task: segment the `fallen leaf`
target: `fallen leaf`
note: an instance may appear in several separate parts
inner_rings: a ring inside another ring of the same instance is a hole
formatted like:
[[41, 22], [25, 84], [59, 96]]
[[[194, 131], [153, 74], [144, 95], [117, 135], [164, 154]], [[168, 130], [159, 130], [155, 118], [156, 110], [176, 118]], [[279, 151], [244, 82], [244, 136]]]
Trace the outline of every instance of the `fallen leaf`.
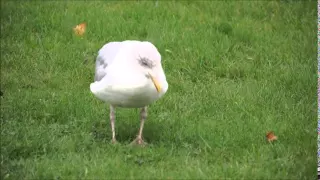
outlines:
[[277, 140], [277, 136], [274, 135], [274, 132], [270, 131], [268, 133], [267, 131], [266, 137], [269, 142], [271, 142]]
[[85, 33], [86, 27], [86, 23], [82, 23], [73, 28], [74, 31], [76, 35], [81, 36]]

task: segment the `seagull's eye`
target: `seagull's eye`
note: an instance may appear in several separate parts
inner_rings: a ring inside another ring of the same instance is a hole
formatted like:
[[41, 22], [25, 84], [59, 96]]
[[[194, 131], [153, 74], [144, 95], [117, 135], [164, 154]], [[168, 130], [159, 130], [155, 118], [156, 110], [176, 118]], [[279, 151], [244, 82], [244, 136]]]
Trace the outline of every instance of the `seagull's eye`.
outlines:
[[141, 66], [145, 67], [150, 68], [150, 69], [154, 67], [154, 65], [151, 60], [147, 59], [149, 58], [140, 57], [138, 60]]

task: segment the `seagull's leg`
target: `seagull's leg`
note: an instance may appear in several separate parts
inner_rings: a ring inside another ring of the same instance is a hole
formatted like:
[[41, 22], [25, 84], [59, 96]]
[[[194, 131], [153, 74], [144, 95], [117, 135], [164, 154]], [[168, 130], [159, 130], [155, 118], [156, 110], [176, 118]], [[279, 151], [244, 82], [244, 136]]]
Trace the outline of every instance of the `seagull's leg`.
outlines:
[[143, 139], [142, 135], [143, 131], [144, 123], [147, 117], [147, 108], [146, 106], [142, 108], [140, 114], [141, 119], [139, 132], [138, 137], [137, 137], [139, 141], [138, 144], [139, 144], [143, 143]]
[[110, 106], [110, 121], [112, 133], [112, 143], [116, 143], [117, 141], [116, 142], [115, 131], [115, 109], [111, 104]]
[[143, 141], [142, 133], [143, 135], [143, 131], [144, 123], [147, 117], [147, 106], [146, 106], [142, 108], [140, 113], [141, 119], [139, 132], [136, 139], [131, 143], [134, 144], [143, 145], [147, 144]]

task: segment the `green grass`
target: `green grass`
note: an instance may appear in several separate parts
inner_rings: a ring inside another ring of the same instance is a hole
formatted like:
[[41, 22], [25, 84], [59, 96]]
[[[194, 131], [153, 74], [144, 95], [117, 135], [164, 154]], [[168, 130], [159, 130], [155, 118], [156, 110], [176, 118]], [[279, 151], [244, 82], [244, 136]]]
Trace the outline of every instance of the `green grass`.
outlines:
[[[159, 1], [157, 5], [155, 1], [92, 2], [76, 1], [69, 2], [57, 1], [44, 2], [36, 1], [11, 1], [1, 0], [1, 90], [4, 94], [1, 98], [1, 179], [88, 179], [92, 178], [135, 179], [227, 179], [315, 179], [317, 163], [317, 102], [316, 47], [317, 16], [316, 1], [189, 1]], [[94, 61], [98, 50], [108, 41], [120, 41], [128, 39], [148, 40], [154, 43], [162, 55], [163, 63], [170, 89], [163, 98], [150, 106], [148, 119], [145, 125], [144, 136], [149, 145], [145, 148], [135, 148], [126, 146], [136, 137], [139, 126], [139, 111], [135, 109], [117, 109], [116, 120], [116, 132], [119, 145], [112, 145], [108, 115], [108, 106], [94, 97], [88, 88], [94, 77]], [[82, 22], [88, 22], [87, 32], [82, 39], [73, 35], [72, 27]], [[271, 144], [266, 142], [265, 135], [268, 130], [273, 130], [280, 140]]]

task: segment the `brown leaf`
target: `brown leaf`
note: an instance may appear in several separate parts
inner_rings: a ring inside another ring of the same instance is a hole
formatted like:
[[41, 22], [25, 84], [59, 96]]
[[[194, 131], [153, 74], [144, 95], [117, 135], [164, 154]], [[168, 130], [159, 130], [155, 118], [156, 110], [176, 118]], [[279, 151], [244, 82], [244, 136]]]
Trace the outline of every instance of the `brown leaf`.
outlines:
[[81, 36], [85, 33], [86, 27], [86, 23], [84, 23], [86, 22], [82, 23], [73, 28], [75, 34], [79, 36]]
[[277, 136], [275, 136], [273, 131], [269, 131], [268, 133], [267, 131], [266, 137], [268, 142], [271, 142], [277, 140]]

